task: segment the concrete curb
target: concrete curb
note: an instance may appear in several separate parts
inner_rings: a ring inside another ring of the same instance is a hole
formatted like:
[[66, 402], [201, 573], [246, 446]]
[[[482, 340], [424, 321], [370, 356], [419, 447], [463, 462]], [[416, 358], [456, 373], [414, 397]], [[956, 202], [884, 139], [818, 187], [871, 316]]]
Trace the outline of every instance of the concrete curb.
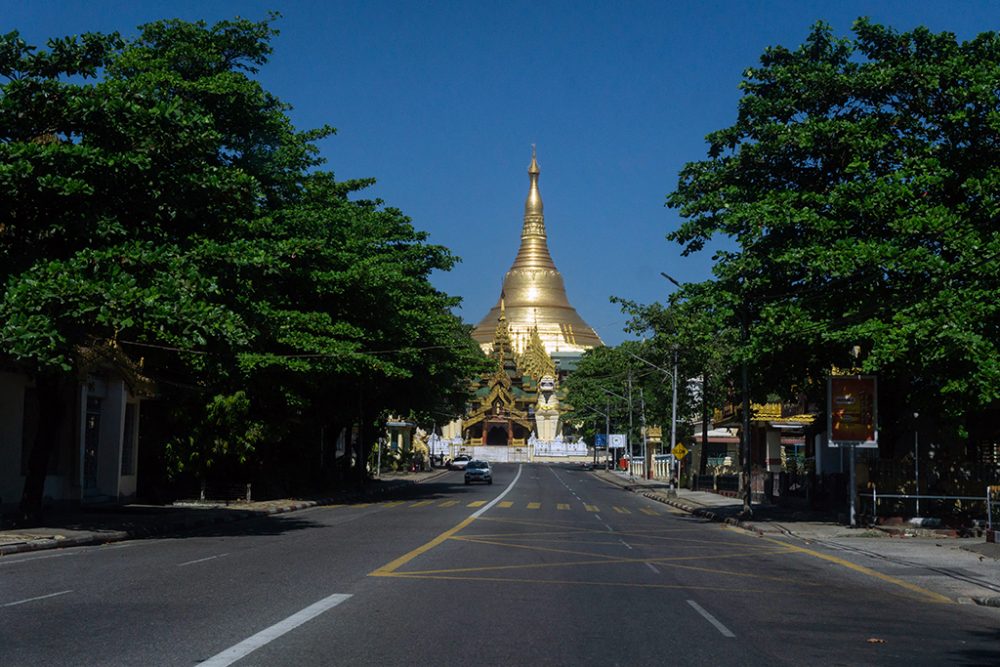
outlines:
[[365, 491], [349, 493], [343, 496], [300, 501], [260, 510], [229, 510], [225, 513], [208, 518], [197, 518], [132, 528], [126, 530], [102, 532], [59, 539], [40, 539], [0, 546], [0, 556], [53, 549], [106, 544], [134, 539], [141, 539], [215, 525], [299, 511], [319, 506], [327, 506], [345, 502], [357, 502], [373, 497], [378, 497], [399, 489], [436, 479], [446, 473], [442, 472], [417, 481], [401, 479], [382, 482], [379, 486]]
[[1000, 608], [1000, 596], [993, 596], [991, 597], [980, 597], [972, 598], [974, 602], [978, 605], [992, 607], [996, 608]]

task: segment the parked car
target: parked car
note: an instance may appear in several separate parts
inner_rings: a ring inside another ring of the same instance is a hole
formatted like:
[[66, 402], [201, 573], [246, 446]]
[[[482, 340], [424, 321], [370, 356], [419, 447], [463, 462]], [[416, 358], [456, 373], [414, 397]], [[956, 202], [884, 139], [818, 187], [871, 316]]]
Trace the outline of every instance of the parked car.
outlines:
[[490, 485], [493, 483], [492, 472], [490, 465], [487, 461], [474, 460], [468, 463], [465, 470], [465, 484], [468, 485], [475, 481], [485, 482]]
[[448, 469], [453, 470], [464, 470], [468, 464], [471, 460], [471, 457], [467, 455], [458, 455], [452, 460], [448, 464]]

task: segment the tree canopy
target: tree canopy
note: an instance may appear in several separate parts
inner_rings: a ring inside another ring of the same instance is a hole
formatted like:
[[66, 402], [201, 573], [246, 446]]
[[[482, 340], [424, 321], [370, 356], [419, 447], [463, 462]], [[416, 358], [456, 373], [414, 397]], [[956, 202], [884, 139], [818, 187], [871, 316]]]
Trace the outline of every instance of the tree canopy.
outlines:
[[731, 243], [715, 255], [714, 280], [685, 291], [684, 296], [710, 297], [718, 310], [718, 329], [733, 328], [744, 316], [750, 328], [746, 355], [754, 359], [756, 392], [821, 392], [819, 381], [833, 367], [852, 368], [851, 348], [860, 347], [857, 363], [864, 372], [878, 372], [887, 402], [953, 417], [1000, 399], [1000, 224], [1000, 36], [989, 32], [965, 42], [948, 33], [935, 34], [924, 28], [901, 33], [860, 18], [850, 38], [837, 38], [826, 24], [816, 24], [800, 48], [767, 48], [758, 66], [745, 70], [736, 123], [708, 135], [708, 159], [687, 164], [667, 201], [685, 220], [669, 237], [691, 254], [719, 236]]
[[454, 410], [464, 397], [464, 379], [475, 373], [482, 356], [452, 309], [459, 301], [431, 286], [430, 275], [458, 261], [446, 248], [431, 243], [399, 210], [356, 196], [372, 180], [340, 181], [324, 170], [316, 142], [334, 133], [331, 127], [299, 132], [287, 116], [288, 106], [266, 91], [253, 76], [270, 55], [276, 14], [262, 21], [239, 19], [212, 24], [165, 20], [141, 26], [136, 38], [99, 34], [53, 39], [42, 49], [26, 43], [15, 31], [0, 37], [0, 181], [5, 203], [0, 218], [0, 355], [37, 379], [67, 382], [84, 372], [88, 349], [113, 348], [113, 358], [153, 378], [162, 394], [172, 395], [189, 421], [173, 444], [174, 462], [203, 467], [216, 457], [253, 458], [256, 446], [269, 442], [272, 463], [322, 428], [430, 408]]

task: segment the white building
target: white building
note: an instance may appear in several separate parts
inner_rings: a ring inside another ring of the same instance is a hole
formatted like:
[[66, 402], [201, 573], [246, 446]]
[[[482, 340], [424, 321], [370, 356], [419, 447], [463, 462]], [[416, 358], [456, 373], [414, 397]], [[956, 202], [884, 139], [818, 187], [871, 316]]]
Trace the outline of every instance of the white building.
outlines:
[[[119, 503], [134, 500], [137, 487], [138, 433], [141, 395], [148, 395], [148, 381], [132, 379], [131, 387], [119, 373], [95, 371], [65, 393], [61, 418], [63, 425], [58, 437], [58, 443], [51, 456], [44, 489], [45, 504], [76, 503]], [[39, 407], [35, 388], [27, 375], [0, 370], [0, 509], [6, 512], [16, 508], [20, 501], [30, 454], [38, 428]]]

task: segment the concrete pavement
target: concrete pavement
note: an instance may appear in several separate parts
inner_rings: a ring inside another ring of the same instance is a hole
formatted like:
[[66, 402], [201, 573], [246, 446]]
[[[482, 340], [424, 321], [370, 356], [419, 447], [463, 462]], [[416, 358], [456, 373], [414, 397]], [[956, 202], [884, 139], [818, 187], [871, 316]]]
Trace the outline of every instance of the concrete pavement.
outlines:
[[[987, 543], [984, 538], [958, 538], [928, 533], [918, 536], [867, 529], [852, 529], [838, 522], [836, 516], [821, 513], [796, 511], [778, 507], [755, 505], [753, 519], [740, 518], [742, 505], [739, 499], [712, 493], [677, 489], [670, 496], [665, 482], [629, 476], [627, 472], [597, 470], [594, 474], [608, 482], [690, 514], [769, 537], [796, 540], [806, 544], [818, 545], [861, 559], [874, 559], [900, 567], [918, 568], [959, 582], [945, 589], [952, 598], [1000, 607], [1000, 545]], [[0, 556], [29, 551], [100, 544], [187, 531], [205, 526], [300, 510], [321, 505], [367, 502], [406, 486], [435, 479], [448, 471], [438, 469], [426, 472], [387, 474], [360, 490], [328, 498], [284, 499], [246, 503], [158, 506], [141, 505], [80, 509], [70, 512], [50, 512], [43, 528], [0, 530]]]
[[615, 485], [694, 515], [774, 538], [794, 539], [805, 544], [820, 545], [857, 559], [881, 562], [892, 568], [913, 568], [958, 602], [970, 602], [1000, 608], [1000, 544], [987, 543], [984, 537], [954, 537], [951, 533], [894, 529], [851, 528], [839, 522], [835, 515], [820, 512], [798, 511], [774, 506], [754, 505], [753, 518], [741, 518], [742, 503], [740, 499], [709, 492], [675, 489], [671, 495], [667, 484], [660, 480], [646, 480], [618, 471], [597, 470], [595, 474]]
[[399, 488], [433, 479], [447, 472], [441, 468], [424, 472], [384, 473], [381, 479], [370, 481], [364, 489], [353, 490], [328, 498], [282, 499], [252, 502], [208, 503], [179, 503], [167, 506], [145, 505], [106, 506], [76, 509], [65, 511], [54, 510], [46, 512], [44, 526], [27, 529], [0, 529], [0, 556], [30, 551], [100, 544], [181, 532], [196, 528], [300, 510], [321, 505], [370, 501]]

